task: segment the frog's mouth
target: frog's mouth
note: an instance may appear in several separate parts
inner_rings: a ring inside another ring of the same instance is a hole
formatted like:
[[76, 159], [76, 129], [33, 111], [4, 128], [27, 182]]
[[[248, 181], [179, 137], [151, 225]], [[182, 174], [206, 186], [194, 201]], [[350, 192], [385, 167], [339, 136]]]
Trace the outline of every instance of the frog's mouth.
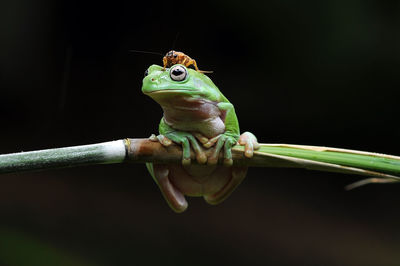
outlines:
[[148, 93], [148, 94], [165, 93], [174, 93], [189, 92], [193, 90], [185, 89], [159, 89], [161, 90], [156, 90], [149, 92]]
[[172, 88], [174, 89], [162, 88], [164, 89], [160, 89], [147, 92], [143, 92], [154, 99], [159, 99], [170, 98], [176, 96], [181, 96], [185, 97], [187, 96], [191, 97], [198, 96], [202, 96], [200, 92], [191, 88], [185, 89], [187, 88]]
[[164, 89], [154, 90], [150, 92], [147, 92], [147, 94], [156, 94], [161, 93], [159, 94], [168, 93], [187, 93], [196, 92], [195, 90], [191, 89], [180, 88], [178, 89], [170, 89], [166, 88]]

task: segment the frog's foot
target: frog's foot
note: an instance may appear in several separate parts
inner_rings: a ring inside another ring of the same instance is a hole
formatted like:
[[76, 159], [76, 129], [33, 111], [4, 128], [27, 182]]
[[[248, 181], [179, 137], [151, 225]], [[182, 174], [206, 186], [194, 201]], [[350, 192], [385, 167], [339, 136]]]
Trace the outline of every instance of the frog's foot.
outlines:
[[209, 138], [205, 136], [200, 133], [193, 133], [194, 136], [202, 143], [203, 147], [207, 148], [207, 149], [211, 147], [216, 143], [220, 136], [221, 135], [218, 135], [212, 138]]
[[199, 164], [203, 164], [207, 162], [207, 157], [204, 151], [199, 144], [196, 139], [191, 133], [178, 131], [173, 131], [175, 132], [170, 132], [165, 134], [165, 137], [173, 141], [174, 142], [182, 145], [183, 153], [182, 164], [184, 165], [188, 165], [191, 163], [190, 154], [190, 145], [191, 145], [196, 155], [196, 159]]
[[244, 132], [240, 137], [238, 143], [243, 146], [245, 146], [245, 153], [244, 153], [246, 157], [251, 158], [253, 157], [254, 150], [258, 150], [260, 147], [256, 137], [252, 133], [248, 132]]
[[208, 138], [202, 134], [197, 132], [194, 132], [193, 135], [197, 138], [198, 142], [199, 140], [201, 144], [202, 143], [203, 145], [209, 141], [209, 138]]
[[221, 135], [217, 135], [217, 136], [212, 138], [208, 140], [208, 142], [203, 144], [203, 145], [205, 148], [209, 148], [213, 146], [219, 139]]
[[171, 182], [169, 178], [169, 168], [165, 165], [161, 165], [153, 164], [154, 177], [164, 197], [169, 205], [175, 212], [180, 213], [186, 210], [188, 204], [182, 192], [177, 189]]
[[150, 141], [157, 142], [158, 142], [158, 139], [156, 135], [155, 134], [150, 134], [152, 135], [148, 138]]
[[206, 202], [213, 205], [218, 204], [223, 201], [235, 190], [238, 185], [242, 182], [246, 175], [248, 167], [246, 166], [237, 167], [239, 166], [233, 166], [231, 172], [231, 178], [227, 184], [219, 191], [214, 194], [210, 195], [205, 195], [204, 198]]
[[230, 166], [233, 164], [231, 148], [236, 144], [237, 140], [235, 137], [225, 133], [218, 136], [215, 147], [212, 153], [208, 159], [208, 164], [211, 165], [217, 164], [219, 156], [220, 150], [221, 152], [222, 147], [224, 147], [224, 165], [226, 166]]
[[157, 136], [154, 134], [152, 134], [149, 138], [150, 141], [159, 142], [164, 146], [167, 147], [171, 145], [172, 143], [172, 141], [163, 135], [159, 135]]

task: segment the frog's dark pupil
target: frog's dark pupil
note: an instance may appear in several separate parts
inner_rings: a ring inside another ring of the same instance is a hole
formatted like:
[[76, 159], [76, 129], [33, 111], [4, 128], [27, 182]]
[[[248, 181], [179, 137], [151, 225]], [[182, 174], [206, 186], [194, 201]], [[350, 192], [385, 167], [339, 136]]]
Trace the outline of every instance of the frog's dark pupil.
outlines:
[[144, 74], [144, 76], [147, 76], [148, 74], [148, 70], [146, 70]]
[[183, 72], [181, 69], [174, 69], [172, 73], [173, 75], [178, 76], [184, 73]]
[[175, 58], [178, 56], [175, 54], [174, 57]]

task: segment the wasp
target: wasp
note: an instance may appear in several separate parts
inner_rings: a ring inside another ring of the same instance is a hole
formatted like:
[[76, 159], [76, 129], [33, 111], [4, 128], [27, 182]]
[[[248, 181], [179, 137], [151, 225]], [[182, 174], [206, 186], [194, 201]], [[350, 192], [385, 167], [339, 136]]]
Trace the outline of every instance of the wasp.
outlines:
[[201, 73], [212, 73], [212, 71], [207, 71], [199, 70], [199, 69], [195, 60], [191, 58], [187, 55], [182, 52], [171, 50], [163, 57], [163, 61], [164, 71], [166, 67], [170, 67], [176, 64], [181, 64], [187, 67], [192, 66], [196, 69], [195, 70]]

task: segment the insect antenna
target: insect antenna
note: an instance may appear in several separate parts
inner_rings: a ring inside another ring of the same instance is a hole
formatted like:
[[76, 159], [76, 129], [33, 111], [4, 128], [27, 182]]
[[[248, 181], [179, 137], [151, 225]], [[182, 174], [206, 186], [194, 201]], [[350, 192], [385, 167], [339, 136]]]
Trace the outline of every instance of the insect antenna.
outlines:
[[180, 32], [178, 31], [175, 36], [175, 38], [172, 44], [171, 50], [174, 50], [176, 43], [180, 34]]
[[142, 53], [152, 54], [164, 56], [164, 55], [158, 52], [149, 51], [135, 50], [129, 50], [129, 52]]

